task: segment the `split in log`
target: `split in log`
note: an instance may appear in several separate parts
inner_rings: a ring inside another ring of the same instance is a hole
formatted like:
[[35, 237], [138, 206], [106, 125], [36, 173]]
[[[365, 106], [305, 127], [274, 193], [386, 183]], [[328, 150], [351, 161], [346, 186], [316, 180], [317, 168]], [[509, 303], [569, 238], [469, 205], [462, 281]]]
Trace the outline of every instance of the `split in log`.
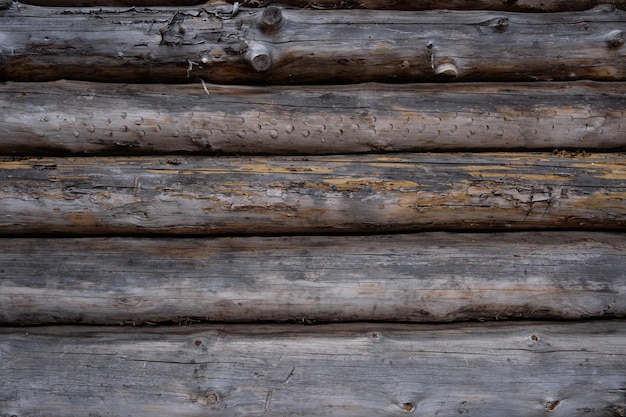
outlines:
[[383, 84], [325, 87], [251, 87], [198, 84], [180, 86], [103, 84], [61, 81], [50, 83], [10, 83], [0, 87], [0, 153], [17, 155], [84, 154], [169, 154], [192, 153], [227, 155], [273, 154], [280, 155], [420, 151], [467, 151], [580, 149], [601, 151], [626, 149], [626, 84], [589, 82], [504, 84], [454, 83], [442, 88], [441, 84], [388, 85]]
[[447, 325], [338, 324], [319, 326], [277, 325], [271, 326], [229, 325], [143, 328], [123, 327], [70, 327], [0, 328], [0, 414], [5, 415], [58, 417], [86, 415], [117, 416], [155, 417], [164, 416], [343, 416], [462, 415], [486, 417], [521, 417], [549, 415], [622, 417], [626, 404], [624, 389], [626, 385], [626, 321], [595, 322], [560, 324], [550, 323]]
[[[246, 7], [264, 7], [271, 4], [281, 5], [289, 7], [300, 7], [312, 9], [363, 9], [411, 10], [447, 9], [468, 10], [492, 10], [522, 12], [552, 12], [586, 10], [602, 4], [611, 4], [622, 9], [626, 8], [626, 0], [510, 0], [506, 1], [498, 0], [360, 0], [240, 0], [240, 4]], [[134, 6], [138, 7], [153, 6], [189, 6], [203, 3], [203, 0], [26, 0], [21, 3], [50, 7], [91, 7], [106, 6], [113, 7]], [[11, 0], [2, 0], [9, 4]], [[235, 0], [229, 0], [231, 4]]]
[[132, 234], [143, 233], [209, 234], [302, 234], [391, 232], [442, 229], [452, 230], [503, 229], [512, 230], [546, 228], [626, 230], [626, 156], [617, 154], [594, 154], [577, 157], [549, 154], [392, 154], [381, 156], [273, 157], [223, 157], [7, 158], [0, 162], [0, 234], [25, 233]]
[[[281, 10], [272, 5], [265, 10], [239, 9], [236, 14], [232, 5], [168, 9], [73, 9], [43, 8], [15, 3], [9, 9], [0, 11], [0, 80], [43, 81], [63, 78], [96, 81], [141, 82], [186, 82], [299, 84], [316, 83], [402, 82], [436, 80], [516, 81], [531, 80], [626, 80], [626, 13], [611, 6], [600, 6], [589, 11], [539, 14], [476, 11], [452, 11], [400, 12], [355, 10], [343, 11]], [[279, 22], [272, 29], [263, 23], [269, 13]]]
[[187, 321], [402, 321], [443, 322], [469, 320], [533, 319], [571, 319], [626, 316], [626, 235], [591, 232], [529, 232], [525, 233], [456, 234], [442, 233], [346, 237], [320, 237], [308, 236], [272, 238], [156, 239], [115, 238], [49, 239], [0, 239], [0, 324], [15, 325], [50, 323], [81, 323], [100, 324]]

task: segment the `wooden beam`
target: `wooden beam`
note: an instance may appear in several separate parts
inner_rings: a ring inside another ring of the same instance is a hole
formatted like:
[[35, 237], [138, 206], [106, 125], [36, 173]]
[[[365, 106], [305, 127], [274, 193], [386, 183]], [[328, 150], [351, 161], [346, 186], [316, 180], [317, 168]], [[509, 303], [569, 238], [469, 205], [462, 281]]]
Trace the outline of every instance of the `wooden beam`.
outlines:
[[[363, 9], [411, 10], [446, 9], [471, 10], [493, 10], [523, 12], [534, 12], [539, 11], [548, 12], [586, 10], [602, 4], [612, 4], [620, 8], [626, 8], [626, 0], [516, 0], [510, 1], [492, 0], [354, 0], [243, 0], [238, 2], [245, 7], [264, 7], [270, 4], [315, 9]], [[52, 7], [89, 7], [108, 6], [113, 7], [134, 6], [138, 7], [153, 6], [186, 6], [203, 3], [200, 0], [45, 0], [27, 0], [20, 3]], [[228, 0], [232, 4], [235, 0]]]
[[79, 416], [91, 413], [106, 416], [132, 415], [137, 417], [210, 415], [215, 416], [342, 416], [463, 415], [489, 417], [509, 416], [513, 417], [550, 415], [618, 417], [625, 413], [626, 321], [596, 321], [576, 324], [548, 323], [452, 325], [444, 326], [371, 324], [311, 326], [284, 325], [274, 326], [231, 325], [152, 328], [115, 327], [109, 328], [71, 327], [0, 328], [0, 389], [0, 407], [5, 415]]
[[305, 236], [272, 238], [157, 239], [108, 238], [56, 239], [0, 239], [0, 323], [14, 325], [49, 323], [85, 323], [95, 324], [209, 321], [402, 321], [443, 322], [467, 320], [537, 319], [571, 319], [626, 316], [626, 235], [591, 232], [538, 232], [474, 234], [427, 233], [407, 235], [336, 237]]
[[438, 80], [515, 81], [530, 80], [626, 80], [626, 13], [611, 6], [600, 6], [589, 11], [538, 14], [479, 11], [454, 11], [398, 12], [351, 10], [345, 11], [283, 10], [273, 6], [261, 10], [239, 8], [235, 14], [231, 5], [176, 8], [79, 9], [45, 8], [15, 3], [0, 13], [0, 80], [41, 81], [64, 78], [97, 81], [138, 82], [161, 81], [190, 82], [291, 84], [314, 83], [400, 82]]
[[412, 231], [439, 229], [477, 230], [556, 228], [626, 230], [626, 158], [619, 154], [566, 155], [521, 154], [402, 154], [371, 156], [285, 157], [211, 157], [27, 158], [3, 158], [0, 167], [0, 233], [68, 233], [91, 234], [164, 233], [189, 234], [279, 234]]
[[476, 83], [434, 84], [393, 85], [373, 84], [350, 86], [248, 87], [193, 84], [181, 86], [104, 84], [61, 81], [49, 83], [10, 83], [0, 86], [0, 153], [17, 155], [52, 154], [156, 154], [193, 153], [226, 155], [265, 154], [330, 154], [376, 152], [431, 151], [464, 151], [580, 149], [602, 151], [626, 149], [625, 97], [626, 83], [604, 83], [590, 82], [506, 84]]

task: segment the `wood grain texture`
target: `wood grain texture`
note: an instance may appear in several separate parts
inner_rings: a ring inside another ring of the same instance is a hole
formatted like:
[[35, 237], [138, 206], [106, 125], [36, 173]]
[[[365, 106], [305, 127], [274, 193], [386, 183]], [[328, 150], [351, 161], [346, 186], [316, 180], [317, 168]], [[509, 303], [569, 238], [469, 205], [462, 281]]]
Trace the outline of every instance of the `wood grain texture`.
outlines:
[[396, 85], [376, 84], [344, 86], [255, 87], [210, 85], [198, 83], [183, 86], [107, 84], [61, 81], [48, 83], [10, 83], [0, 86], [0, 153], [16, 155], [83, 154], [170, 154], [191, 153], [229, 155], [271, 154], [278, 155], [421, 151], [464, 151], [580, 149], [602, 151], [626, 149], [626, 84], [589, 82], [499, 84], [483, 83], [427, 84]]
[[[15, 3], [0, 13], [0, 79], [23, 81], [66, 79], [127, 82], [177, 82], [254, 83], [289, 84], [317, 83], [400, 82], [438, 80], [516, 81], [531, 80], [624, 80], [626, 65], [626, 12], [609, 5], [582, 12], [546, 13], [518, 13], [479, 11], [447, 11], [399, 12], [358, 10], [332, 11], [263, 9], [241, 9], [233, 17], [231, 5], [182, 8], [91, 8], [79, 9], [45, 8]], [[277, 18], [271, 26], [262, 23], [265, 12]]]
[[[542, 11], [547, 12], [586, 10], [604, 4], [612, 4], [622, 9], [626, 8], [626, 0], [515, 0], [511, 1], [493, 0], [241, 0], [240, 4], [246, 7], [264, 7], [271, 4], [290, 7], [300, 7], [314, 9], [375, 9], [398, 10], [456, 9], [461, 10], [492, 10], [526, 12]], [[186, 6], [203, 3], [201, 0], [27, 0], [20, 3], [52, 7], [93, 7], [104, 6], [115, 7], [134, 6], [138, 7], [155, 6]], [[2, 0], [9, 5], [11, 0]], [[232, 4], [233, 0], [228, 1]]]
[[402, 321], [443, 322], [467, 320], [607, 318], [626, 315], [626, 234], [571, 232], [471, 234], [428, 233], [405, 235], [334, 237], [301, 236], [276, 238], [154, 239], [115, 238], [53, 239], [0, 239], [0, 323], [14, 325], [49, 323], [108, 324], [207, 320], [216, 321]]
[[[526, 12], [534, 12], [539, 11], [550, 12], [580, 10], [586, 10], [602, 4], [612, 4], [623, 9], [626, 5], [624, 0], [524, 0], [396, 0], [244, 0], [240, 3], [246, 6], [255, 7], [273, 4], [318, 9], [335, 9], [339, 8], [358, 9], [413, 10], [443, 9], [460, 10], [492, 10]], [[41, 2], [49, 1], [54, 3], [68, 1], [68, 0], [34, 0]], [[69, 0], [70, 1], [91, 1], [89, 0]], [[90, 0], [92, 1], [110, 1], [112, 0]]]
[[148, 233], [199, 234], [311, 234], [357, 232], [361, 233], [445, 229], [474, 230], [479, 229], [510, 230], [548, 228], [624, 230], [626, 225], [626, 157], [618, 154], [565, 155], [520, 153], [516, 154], [392, 154], [373, 156], [282, 157], [228, 157], [6, 158], [0, 164], [0, 233], [143, 234]]
[[258, 326], [234, 325], [146, 328], [60, 327], [0, 328], [0, 414], [4, 416], [77, 416], [92, 413], [105, 417], [132, 416], [283, 416], [288, 415], [325, 416], [351, 416], [456, 415], [500, 417], [504, 409], [510, 417], [559, 416], [622, 416], [625, 408], [626, 323], [622, 321], [596, 321], [576, 324], [542, 323], [432, 326], [416, 325], [362, 324], [316, 326]]

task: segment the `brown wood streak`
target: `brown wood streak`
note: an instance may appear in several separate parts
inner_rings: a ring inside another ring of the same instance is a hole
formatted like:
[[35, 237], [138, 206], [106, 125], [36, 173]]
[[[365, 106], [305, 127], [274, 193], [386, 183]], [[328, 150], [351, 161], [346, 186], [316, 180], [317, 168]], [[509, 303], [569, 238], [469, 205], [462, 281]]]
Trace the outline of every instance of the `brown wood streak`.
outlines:
[[594, 322], [565, 324], [541, 323], [450, 325], [429, 326], [421, 325], [360, 324], [313, 326], [289, 326], [231, 325], [147, 328], [72, 327], [0, 328], [1, 380], [0, 401], [5, 415], [45, 415], [51, 417], [95, 413], [106, 416], [126, 415], [130, 409], [135, 417], [198, 415], [233, 416], [290, 415], [323, 416], [440, 415], [501, 416], [504, 407], [510, 417], [540, 416], [552, 411], [569, 416], [620, 416], [624, 409], [626, 323], [622, 321]]
[[370, 81], [401, 82], [454, 79], [470, 81], [574, 80], [578, 79], [625, 80], [626, 56], [625, 37], [626, 13], [611, 6], [602, 6], [583, 12], [546, 13], [515, 13], [488, 11], [426, 11], [420, 12], [283, 10], [281, 19], [271, 31], [259, 24], [264, 10], [242, 9], [233, 17], [231, 5], [183, 8], [77, 9], [44, 8], [16, 3], [0, 13], [2, 32], [0, 51], [0, 80], [41, 81], [64, 78], [96, 81], [139, 82], [169, 81], [184, 82], [249, 83], [295, 84], [328, 82], [353, 83]]
[[623, 230], [626, 225], [626, 157], [618, 154], [564, 155], [519, 153], [515, 154], [393, 154], [372, 156], [282, 157], [209, 157], [26, 158], [5, 158], [0, 164], [0, 233], [80, 233], [90, 234], [151, 233], [234, 234], [361, 233], [445, 229], [474, 230], [478, 229], [507, 230], [550, 228]]
[[52, 323], [114, 324], [121, 323], [216, 321], [402, 321], [443, 322], [469, 320], [610, 318], [626, 316], [626, 235], [594, 232], [522, 232], [479, 234], [424, 233], [405, 235], [330, 237], [305, 236], [258, 238], [163, 239], [159, 238], [0, 239], [0, 323], [6, 325]]
[[626, 84], [589, 82], [547, 83], [457, 83], [448, 85], [434, 84], [391, 85], [369, 84], [350, 86], [253, 87], [205, 84], [209, 96], [201, 84], [180, 86], [107, 84], [62, 81], [47, 83], [9, 83], [0, 87], [0, 153], [17, 155], [54, 154], [156, 154], [193, 153], [225, 155], [284, 154], [288, 155], [420, 151], [551, 150], [555, 149], [616, 150], [626, 149], [625, 95]]

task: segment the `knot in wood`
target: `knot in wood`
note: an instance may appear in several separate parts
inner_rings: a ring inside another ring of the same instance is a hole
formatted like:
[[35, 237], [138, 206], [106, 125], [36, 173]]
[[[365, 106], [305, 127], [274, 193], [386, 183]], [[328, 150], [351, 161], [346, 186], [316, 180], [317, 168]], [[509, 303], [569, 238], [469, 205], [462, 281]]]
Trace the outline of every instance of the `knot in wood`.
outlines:
[[283, 21], [283, 15], [281, 9], [275, 6], [268, 6], [262, 13], [259, 22], [259, 28], [264, 32], [268, 34], [274, 33], [280, 28]]
[[440, 64], [435, 68], [435, 73], [436, 75], [440, 75], [451, 78], [456, 78], [458, 75], [458, 69], [456, 65], [454, 63], [450, 62], [444, 62]]
[[606, 40], [607, 44], [610, 48], [618, 48], [622, 46], [623, 46], [626, 41], [626, 34], [622, 31], [617, 30], [610, 33]]
[[505, 17], [500, 17], [492, 19], [491, 19], [483, 23], [483, 25], [488, 27], [492, 29], [494, 32], [498, 33], [502, 33], [506, 31], [508, 29], [509, 25], [509, 19]]
[[249, 50], [246, 56], [248, 63], [255, 71], [259, 72], [263, 72], [269, 70], [272, 64], [271, 59], [270, 51], [265, 46], [261, 45], [253, 45]]

